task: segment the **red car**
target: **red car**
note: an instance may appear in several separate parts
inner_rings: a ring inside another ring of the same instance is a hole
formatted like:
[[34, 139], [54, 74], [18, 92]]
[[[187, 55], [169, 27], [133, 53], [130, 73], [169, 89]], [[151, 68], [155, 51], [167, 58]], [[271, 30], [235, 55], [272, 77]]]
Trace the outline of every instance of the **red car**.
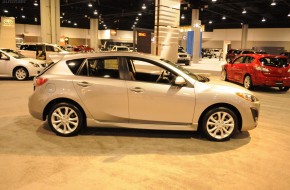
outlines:
[[290, 67], [288, 62], [287, 64], [287, 57], [283, 56], [279, 56], [267, 54], [241, 54], [231, 62], [224, 65], [223, 66], [221, 74], [221, 80], [227, 80], [243, 84], [246, 89], [251, 89], [255, 86], [261, 86], [278, 87], [282, 91], [288, 91], [290, 87]]

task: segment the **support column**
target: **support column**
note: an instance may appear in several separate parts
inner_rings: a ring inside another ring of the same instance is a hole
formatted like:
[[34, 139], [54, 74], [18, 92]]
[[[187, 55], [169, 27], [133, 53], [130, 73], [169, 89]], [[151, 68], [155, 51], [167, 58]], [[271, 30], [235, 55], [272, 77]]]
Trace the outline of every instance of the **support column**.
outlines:
[[45, 1], [41, 1], [40, 5], [41, 27], [41, 42], [44, 43], [52, 43], [56, 44], [59, 42], [60, 36], [60, 0], [47, 0]]
[[155, 0], [155, 27], [154, 32], [155, 38], [154, 42], [155, 44], [154, 53], [164, 59], [166, 59], [174, 63], [176, 63], [177, 62], [178, 50], [179, 28], [180, 2], [179, 0]]
[[248, 24], [243, 24], [242, 27], [242, 34], [241, 45], [241, 49], [246, 49], [247, 45], [247, 41], [248, 31]]
[[99, 47], [98, 46], [98, 39], [99, 41], [98, 36], [98, 19], [90, 19], [90, 47], [94, 49], [96, 51], [98, 51]]
[[201, 44], [201, 21], [199, 19], [199, 9], [192, 9], [192, 29], [194, 34], [193, 35], [193, 46], [192, 48], [193, 52], [192, 59], [193, 63], [198, 63], [200, 58]]

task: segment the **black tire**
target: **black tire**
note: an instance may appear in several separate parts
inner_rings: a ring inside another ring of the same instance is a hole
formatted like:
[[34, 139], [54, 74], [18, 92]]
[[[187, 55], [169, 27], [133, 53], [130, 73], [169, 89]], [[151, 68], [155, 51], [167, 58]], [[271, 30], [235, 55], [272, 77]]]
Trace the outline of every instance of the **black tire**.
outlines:
[[19, 67], [15, 69], [13, 73], [14, 78], [17, 80], [21, 81], [26, 80], [29, 76], [29, 74], [26, 68], [22, 67]]
[[221, 73], [221, 80], [226, 81], [228, 81], [227, 77], [227, 73], [225, 69], [223, 69]]
[[186, 62], [185, 65], [188, 66], [189, 66], [189, 62]]
[[[225, 141], [230, 139], [236, 132], [238, 128], [238, 119], [235, 113], [231, 110], [225, 107], [217, 107], [208, 111], [204, 116], [202, 120], [201, 130], [204, 135], [208, 140], [215, 141]], [[226, 131], [227, 133], [224, 132]]]
[[252, 79], [250, 75], [245, 75], [244, 79], [243, 84], [244, 87], [249, 90], [253, 89]]
[[52, 131], [56, 134], [60, 136], [68, 137], [69, 136], [74, 136], [78, 134], [80, 130], [84, 127], [84, 117], [82, 113], [80, 111], [75, 105], [68, 103], [58, 103], [51, 108], [48, 115], [48, 123]]
[[283, 92], [284, 92], [288, 91], [290, 87], [279, 87], [279, 90]]

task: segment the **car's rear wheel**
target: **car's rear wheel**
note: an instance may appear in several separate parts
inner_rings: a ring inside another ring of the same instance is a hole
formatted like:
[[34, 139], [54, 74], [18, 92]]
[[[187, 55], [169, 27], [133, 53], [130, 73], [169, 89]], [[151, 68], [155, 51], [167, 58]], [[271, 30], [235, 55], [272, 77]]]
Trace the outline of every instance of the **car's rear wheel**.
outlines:
[[244, 80], [243, 84], [246, 89], [251, 90], [253, 88], [251, 76], [250, 75], [246, 75], [244, 79]]
[[48, 116], [48, 122], [50, 127], [57, 135], [62, 136], [72, 136], [77, 135], [81, 128], [82, 128], [84, 117], [80, 111], [75, 105], [68, 103], [58, 103], [51, 108], [49, 113]]
[[201, 128], [203, 133], [207, 139], [214, 141], [224, 141], [230, 139], [237, 130], [238, 126], [238, 119], [235, 113], [231, 110], [225, 107], [217, 107], [207, 112], [203, 118]]
[[23, 67], [19, 67], [15, 69], [14, 72], [14, 78], [16, 78], [18, 80], [26, 80], [28, 78], [29, 74], [27, 70]]
[[289, 90], [289, 87], [279, 87], [279, 89], [280, 91], [285, 92]]
[[223, 69], [221, 73], [221, 80], [225, 81], [229, 80], [227, 78], [227, 73], [225, 69]]

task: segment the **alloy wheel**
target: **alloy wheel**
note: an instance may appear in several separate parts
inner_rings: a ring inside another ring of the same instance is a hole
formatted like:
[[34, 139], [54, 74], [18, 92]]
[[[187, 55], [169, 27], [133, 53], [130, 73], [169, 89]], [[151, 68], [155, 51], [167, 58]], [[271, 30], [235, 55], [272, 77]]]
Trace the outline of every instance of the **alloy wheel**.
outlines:
[[26, 79], [28, 75], [27, 71], [23, 68], [20, 68], [15, 71], [15, 76], [17, 80], [25, 80]]

